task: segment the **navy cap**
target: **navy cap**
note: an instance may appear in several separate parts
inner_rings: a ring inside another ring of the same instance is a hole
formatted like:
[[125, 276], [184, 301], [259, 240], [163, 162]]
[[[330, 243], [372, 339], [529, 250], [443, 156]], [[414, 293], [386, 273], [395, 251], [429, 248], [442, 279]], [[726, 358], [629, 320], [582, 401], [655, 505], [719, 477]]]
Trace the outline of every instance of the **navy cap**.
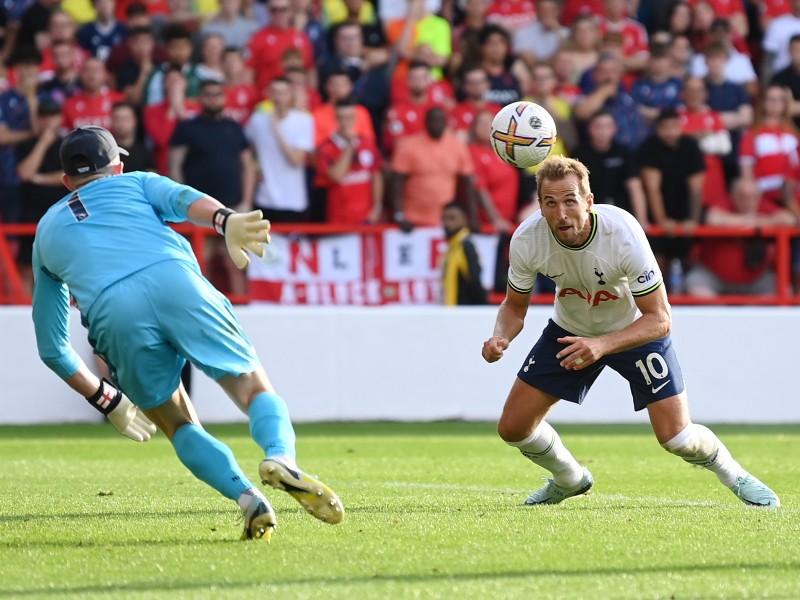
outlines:
[[69, 176], [82, 176], [94, 173], [107, 166], [121, 154], [128, 155], [127, 151], [118, 147], [113, 135], [107, 129], [97, 126], [89, 126], [76, 129], [65, 137], [60, 148], [60, 159], [64, 172]]

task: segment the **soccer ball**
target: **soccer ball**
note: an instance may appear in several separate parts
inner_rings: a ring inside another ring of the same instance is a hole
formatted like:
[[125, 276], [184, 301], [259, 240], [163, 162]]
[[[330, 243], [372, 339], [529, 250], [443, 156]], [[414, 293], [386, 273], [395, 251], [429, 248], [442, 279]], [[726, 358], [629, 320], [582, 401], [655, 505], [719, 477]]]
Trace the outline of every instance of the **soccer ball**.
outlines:
[[541, 106], [532, 102], [520, 101], [506, 105], [493, 118], [490, 141], [497, 155], [508, 164], [520, 168], [526, 168], [539, 164], [549, 155], [557, 135], [555, 123], [551, 115]]

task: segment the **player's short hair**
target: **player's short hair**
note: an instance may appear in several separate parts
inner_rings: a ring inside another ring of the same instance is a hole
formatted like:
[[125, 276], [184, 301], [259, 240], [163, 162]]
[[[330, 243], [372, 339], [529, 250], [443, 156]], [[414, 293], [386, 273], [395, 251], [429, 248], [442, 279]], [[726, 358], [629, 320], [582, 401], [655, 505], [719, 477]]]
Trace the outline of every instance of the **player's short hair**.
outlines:
[[545, 159], [541, 164], [536, 174], [537, 187], [541, 193], [545, 181], [557, 181], [562, 180], [571, 175], [575, 175], [578, 179], [578, 186], [581, 197], [586, 198], [591, 192], [588, 168], [578, 160], [558, 155], [552, 155]]

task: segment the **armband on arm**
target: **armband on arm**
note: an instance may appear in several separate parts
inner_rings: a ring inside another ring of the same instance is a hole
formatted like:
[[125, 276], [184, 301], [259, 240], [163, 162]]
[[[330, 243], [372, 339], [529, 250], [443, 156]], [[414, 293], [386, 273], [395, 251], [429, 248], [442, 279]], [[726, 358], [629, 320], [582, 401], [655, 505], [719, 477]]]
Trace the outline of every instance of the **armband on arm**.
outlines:
[[98, 389], [93, 395], [86, 398], [91, 405], [107, 417], [112, 424], [120, 433], [133, 440], [143, 442], [149, 440], [156, 431], [156, 426], [145, 416], [143, 412], [130, 401], [125, 394], [106, 379], [102, 379]]

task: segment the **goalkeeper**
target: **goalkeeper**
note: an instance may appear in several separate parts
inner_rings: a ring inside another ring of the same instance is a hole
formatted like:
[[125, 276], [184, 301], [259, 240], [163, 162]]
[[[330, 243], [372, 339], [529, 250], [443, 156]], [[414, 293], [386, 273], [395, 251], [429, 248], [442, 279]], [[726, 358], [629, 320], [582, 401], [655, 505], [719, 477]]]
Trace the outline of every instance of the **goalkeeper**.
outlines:
[[[188, 221], [213, 228], [224, 237], [232, 260], [241, 269], [249, 264], [247, 250], [262, 257], [269, 238], [269, 224], [258, 211], [239, 215], [195, 189], [151, 173], [124, 173], [120, 149], [107, 129], [86, 126], [70, 133], [61, 144], [62, 181], [71, 193], [54, 205], [40, 221], [34, 244], [33, 318], [40, 357], [46, 365], [106, 416], [121, 433], [137, 441], [147, 441], [158, 426], [171, 441], [179, 460], [199, 479], [239, 504], [246, 518], [242, 539], [270, 538], [276, 526], [275, 514], [265, 495], [246, 478], [229, 448], [204, 430], [179, 380], [186, 359], [214, 380], [249, 417], [251, 436], [266, 454], [258, 469], [263, 483], [288, 492], [318, 519], [336, 524], [345, 516], [340, 500], [327, 486], [299, 470], [295, 462], [295, 435], [284, 400], [275, 391], [225, 297], [204, 278], [188, 242], [165, 223]], [[77, 305], [95, 351], [108, 363], [114, 383], [98, 380], [71, 347], [69, 337], [70, 298]]]

